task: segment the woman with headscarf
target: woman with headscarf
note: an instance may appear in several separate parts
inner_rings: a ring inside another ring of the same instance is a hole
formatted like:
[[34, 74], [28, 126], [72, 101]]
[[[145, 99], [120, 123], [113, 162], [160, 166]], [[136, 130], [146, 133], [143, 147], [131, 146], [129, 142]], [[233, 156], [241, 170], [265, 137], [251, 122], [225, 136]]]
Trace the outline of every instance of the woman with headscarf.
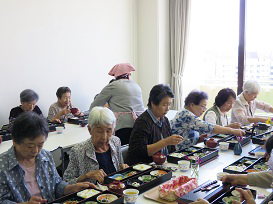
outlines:
[[93, 107], [98, 106], [102, 106], [108, 103], [109, 107], [114, 113], [117, 119], [117, 124], [115, 130], [115, 135], [119, 137], [122, 145], [128, 144], [133, 125], [137, 117], [144, 111], [144, 107], [142, 97], [142, 93], [141, 89], [137, 83], [130, 79], [131, 72], [136, 70], [134, 68], [131, 64], [125, 63], [115, 65], [108, 74], [115, 77], [115, 81], [114, 81], [103, 88], [99, 95], [97, 96], [91, 105], [89, 111], [91, 111]]

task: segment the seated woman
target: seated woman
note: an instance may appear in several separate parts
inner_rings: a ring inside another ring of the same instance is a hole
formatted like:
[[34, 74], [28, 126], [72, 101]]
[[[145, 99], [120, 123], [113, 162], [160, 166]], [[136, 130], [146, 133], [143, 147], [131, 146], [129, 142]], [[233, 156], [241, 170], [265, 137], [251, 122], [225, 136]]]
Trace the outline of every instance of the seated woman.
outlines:
[[161, 84], [154, 86], [150, 92], [148, 104], [148, 109], [142, 114], [138, 117], [133, 127], [129, 144], [128, 157], [129, 163], [132, 164], [143, 162], [147, 163], [152, 162], [152, 155], [160, 151], [167, 156], [168, 154], [175, 150], [175, 146], [169, 146], [172, 145], [176, 145], [182, 141], [182, 137], [178, 135], [171, 135], [171, 128], [167, 117], [165, 116], [169, 110], [174, 95], [172, 91], [169, 86]]
[[[263, 188], [271, 188], [273, 183], [273, 175], [272, 170], [267, 171], [264, 171], [255, 173], [241, 174], [230, 174], [226, 175], [221, 178], [222, 182], [226, 182], [230, 183], [233, 185], [247, 186], [245, 185], [255, 186]], [[272, 152], [273, 146], [273, 136], [271, 136], [266, 142], [265, 146], [266, 152], [266, 159], [270, 168], [270, 169], [273, 169], [273, 150]], [[252, 196], [249, 192], [247, 193], [241, 190], [240, 189], [241, 197], [242, 197], [247, 200], [246, 204], [255, 204], [255, 202]], [[209, 203], [203, 199], [199, 199], [198, 201], [191, 203], [194, 204], [203, 204]]]
[[42, 112], [38, 106], [36, 104], [39, 99], [39, 97], [37, 93], [30, 89], [26, 89], [20, 93], [20, 99], [21, 105], [11, 109], [9, 117], [9, 130], [11, 130], [14, 121], [21, 113], [25, 112], [32, 111], [42, 116]]
[[53, 158], [50, 152], [42, 149], [45, 141], [46, 141], [49, 131], [47, 122], [44, 118], [32, 112], [26, 112], [17, 117], [14, 123], [12, 131], [13, 146], [7, 151], [0, 155], [0, 203], [17, 203], [26, 202], [35, 203], [50, 202], [64, 195], [84, 189], [94, 185], [88, 182], [73, 185], [69, 185], [61, 179], [56, 170]]
[[234, 105], [233, 106], [231, 114], [231, 122], [238, 122], [244, 125], [246, 125], [252, 123], [262, 122], [265, 123], [267, 119], [268, 118], [254, 117], [256, 109], [259, 109], [264, 111], [273, 113], [273, 109], [271, 105], [267, 103], [256, 100], [256, 98], [258, 95], [260, 91], [260, 86], [257, 81], [249, 80], [244, 83], [243, 88], [243, 92], [239, 95], [238, 95]]
[[78, 108], [77, 111], [77, 112], [73, 114], [72, 114], [70, 109], [75, 107], [71, 105], [71, 90], [67, 87], [61, 87], [57, 90], [56, 94], [58, 101], [52, 104], [49, 109], [48, 114], [48, 120], [51, 122], [67, 122], [67, 119], [76, 116], [83, 116], [83, 112], [82, 114]]
[[185, 148], [190, 147], [188, 146], [194, 145], [198, 142], [202, 141], [204, 136], [199, 136], [199, 134], [232, 134], [237, 136], [241, 136], [245, 134], [243, 130], [237, 129], [233, 129], [229, 127], [224, 127], [217, 125], [210, 124], [198, 118], [205, 112], [207, 103], [208, 96], [206, 92], [194, 90], [188, 94], [185, 100], [185, 105], [183, 110], [179, 111], [176, 115], [171, 121], [172, 133], [180, 135], [183, 137], [183, 141], [177, 146], [178, 149]]
[[121, 146], [120, 139], [113, 135], [116, 119], [112, 111], [107, 108], [103, 107], [94, 107], [91, 111], [89, 115], [89, 121], [88, 128], [91, 138], [81, 143], [74, 146], [71, 150], [69, 156], [70, 160], [67, 168], [64, 174], [64, 179], [70, 183], [74, 183], [84, 181], [90, 181], [94, 183], [96, 181], [103, 182], [106, 175], [128, 167], [128, 165], [123, 163], [123, 159], [121, 151]]
[[115, 130], [115, 135], [120, 138], [122, 145], [128, 144], [133, 125], [137, 117], [143, 112], [144, 112], [144, 108], [141, 89], [137, 83], [130, 79], [131, 71], [135, 71], [134, 67], [130, 64], [126, 63], [121, 63], [116, 65], [112, 68], [108, 74], [115, 77], [115, 80], [111, 81], [108, 85], [104, 87], [97, 97], [94, 100], [90, 107], [90, 111], [94, 106], [102, 106], [108, 103], [108, 106], [114, 113], [117, 119], [117, 122]]
[[215, 98], [215, 101], [213, 107], [212, 107], [206, 111], [204, 115], [203, 120], [211, 124], [216, 124], [222, 126], [234, 128], [238, 129], [239, 127], [240, 129], [240, 123], [234, 122], [236, 123], [230, 123], [227, 116], [227, 112], [231, 109], [234, 103], [236, 98], [236, 94], [235, 93], [232, 89], [228, 88], [225, 88], [220, 90]]

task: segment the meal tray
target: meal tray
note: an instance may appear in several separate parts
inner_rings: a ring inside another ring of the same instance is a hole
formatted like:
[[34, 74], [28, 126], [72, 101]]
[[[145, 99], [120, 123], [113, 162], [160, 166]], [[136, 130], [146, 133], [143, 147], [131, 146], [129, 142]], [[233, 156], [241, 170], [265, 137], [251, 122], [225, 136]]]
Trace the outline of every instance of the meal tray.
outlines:
[[[251, 138], [247, 136], [248, 137], [244, 136], [243, 137], [241, 142], [240, 142], [242, 146], [244, 146], [250, 143], [251, 139]], [[233, 150], [235, 145], [238, 143], [229, 143], [229, 149]], [[228, 138], [224, 141], [227, 142], [231, 140], [236, 140], [236, 136], [235, 136]]]
[[[199, 153], [203, 153], [207, 151], [211, 152], [209, 153], [204, 156], [199, 159], [201, 159], [201, 163], [200, 165], [207, 163], [209, 160], [213, 160], [213, 158], [215, 158], [219, 156], [219, 150], [211, 148], [201, 148], [193, 147], [198, 149], [197, 151], [193, 152], [186, 151], [188, 148], [183, 149], [175, 152], [175, 153], [179, 153], [186, 152], [190, 154], [185, 155], [188, 156], [194, 156], [194, 154]], [[168, 155], [167, 157], [167, 161], [170, 163], [178, 164], [178, 161], [182, 160], [186, 160], [186, 158], [185, 156], [183, 157], [181, 158], [175, 157]]]
[[[245, 156], [241, 158], [229, 165], [223, 169], [223, 172], [225, 172], [233, 174], [247, 174], [248, 172], [246, 170], [250, 169], [257, 163], [259, 159], [253, 157], [249, 157]], [[242, 171], [238, 171], [227, 169], [229, 166], [236, 166], [240, 164], [244, 164], [245, 166], [245, 167]], [[250, 160], [254, 162], [251, 164], [242, 163], [243, 160]]]
[[269, 137], [271, 136], [273, 131], [269, 131], [264, 133], [263, 133], [252, 137], [252, 142], [253, 144], [264, 145], [266, 141], [265, 139], [264, 141], [264, 138]]
[[152, 167], [144, 171], [141, 171], [133, 169], [133, 166], [137, 165], [139, 164], [135, 164], [135, 165], [131, 166], [128, 168], [118, 171], [108, 175], [104, 178], [104, 183], [107, 184], [108, 184], [114, 181], [115, 179], [109, 177], [111, 177], [116, 174], [121, 174], [132, 171], [136, 171], [138, 173], [132, 176], [130, 176], [120, 180], [122, 182], [124, 182], [129, 179], [141, 174], [142, 173], [152, 169], [153, 169], [155, 168], [150, 165]]
[[54, 123], [48, 122], [48, 127], [50, 132], [56, 131], [56, 127], [61, 127], [65, 128], [65, 124], [63, 123]]
[[[182, 204], [186, 203], [190, 203], [195, 201], [199, 198], [202, 198], [209, 201], [212, 204], [223, 204], [222, 198], [223, 198], [226, 196], [230, 196], [232, 191], [239, 186], [234, 187], [227, 183], [222, 185], [217, 181], [218, 184], [220, 184], [220, 186], [216, 188], [209, 191], [202, 191], [198, 190], [205, 186], [212, 182], [211, 180], [208, 181], [202, 184], [197, 188], [190, 192], [184, 196], [178, 199], [177, 202]], [[256, 196], [256, 192], [255, 190], [251, 190], [252, 193], [255, 199]], [[246, 204], [246, 200], [241, 203]]]
[[2, 135], [2, 141], [12, 140], [10, 139], [12, 139], [11, 134], [12, 133], [8, 130], [0, 130], [0, 135]]
[[[97, 199], [97, 197], [103, 194], [113, 194], [117, 196], [118, 198], [118, 199], [110, 203], [113, 204], [122, 204], [124, 199], [124, 197], [116, 193], [106, 190], [107, 191], [102, 191], [98, 189], [94, 189], [96, 190], [101, 192], [100, 193], [89, 198], [84, 199], [84, 198], [77, 196], [77, 193], [79, 192], [72, 193], [70, 194], [57, 199], [51, 202], [46, 203], [48, 204], [59, 203], [63, 203], [67, 201], [75, 201], [80, 204], [80, 203], [84, 203], [89, 201], [93, 201], [98, 202]], [[93, 189], [95, 188], [91, 188]]]
[[153, 171], [158, 170], [162, 170], [167, 172], [168, 173], [161, 176], [160, 176], [153, 180], [146, 183], [144, 183], [138, 187], [137, 187], [130, 185], [126, 185], [126, 189], [127, 188], [133, 188], [139, 190], [140, 193], [142, 193], [155, 187], [171, 179], [172, 177], [172, 171], [163, 169], [161, 168], [153, 168], [155, 169], [150, 169], [147, 171], [143, 172], [139, 175], [136, 175], [129, 179], [128, 179], [126, 184], [132, 179], [138, 179], [138, 177], [145, 175], [151, 175], [150, 172]]
[[88, 116], [84, 115], [85, 116], [79, 116], [72, 118], [68, 118], [68, 121], [66, 122], [70, 123], [79, 125], [79, 124], [83, 123], [88, 124]]
[[266, 152], [265, 149], [264, 149], [260, 146], [257, 147], [252, 150], [248, 152], [248, 154], [253, 155], [255, 155], [256, 152]]

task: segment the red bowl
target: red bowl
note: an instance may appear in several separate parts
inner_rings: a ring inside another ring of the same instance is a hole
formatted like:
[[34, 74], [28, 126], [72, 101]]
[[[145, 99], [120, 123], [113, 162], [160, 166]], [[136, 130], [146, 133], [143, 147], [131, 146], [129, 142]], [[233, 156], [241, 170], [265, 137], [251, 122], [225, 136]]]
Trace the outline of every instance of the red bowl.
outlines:
[[79, 111], [78, 108], [71, 108], [70, 110], [72, 114], [74, 114], [78, 112]]
[[162, 165], [166, 160], [166, 156], [165, 155], [160, 153], [157, 153], [152, 156], [153, 160], [154, 163], [158, 165]]

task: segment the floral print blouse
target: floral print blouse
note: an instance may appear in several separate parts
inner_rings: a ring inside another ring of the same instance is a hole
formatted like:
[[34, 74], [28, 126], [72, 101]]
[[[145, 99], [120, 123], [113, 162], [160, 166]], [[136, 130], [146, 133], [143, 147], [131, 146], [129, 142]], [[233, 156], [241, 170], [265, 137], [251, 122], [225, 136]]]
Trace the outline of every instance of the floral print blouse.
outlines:
[[[63, 177], [65, 181], [72, 184], [73, 183], [77, 183], [77, 179], [82, 175], [94, 170], [99, 170], [99, 164], [96, 158], [95, 149], [94, 144], [93, 146], [92, 138], [89, 139], [81, 143], [75, 145], [71, 150], [69, 154], [69, 158], [70, 160], [67, 168], [65, 172]], [[113, 164], [117, 172], [120, 168], [121, 164], [123, 164], [123, 159], [121, 149], [121, 143], [119, 138], [115, 136], [112, 136], [109, 142], [112, 159]], [[90, 179], [89, 181], [93, 183], [97, 181]]]
[[184, 110], [178, 112], [176, 115], [170, 122], [172, 130], [172, 134], [174, 134], [181, 135], [183, 138], [182, 142], [177, 146], [177, 149], [187, 148], [188, 147], [196, 144], [198, 139], [198, 138], [193, 137], [197, 134], [189, 134], [195, 131], [196, 131], [200, 133], [201, 134], [211, 134], [213, 130], [215, 125], [210, 124], [202, 120], [193, 114], [193, 113], [186, 109], [182, 109]]

